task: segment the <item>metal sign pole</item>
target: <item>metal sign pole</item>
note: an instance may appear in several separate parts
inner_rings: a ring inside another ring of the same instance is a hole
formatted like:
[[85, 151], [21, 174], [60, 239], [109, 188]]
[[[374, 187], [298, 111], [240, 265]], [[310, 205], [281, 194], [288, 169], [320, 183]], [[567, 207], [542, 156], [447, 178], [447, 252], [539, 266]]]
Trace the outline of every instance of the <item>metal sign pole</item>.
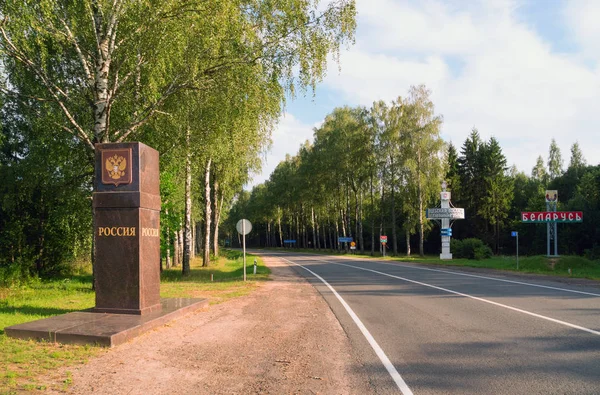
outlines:
[[[557, 226], [557, 222], [555, 221], [553, 222], [554, 230], [554, 255], [557, 256], [558, 256], [558, 243], [557, 238], [558, 240]], [[554, 208], [553, 212], [556, 212], [557, 210], [557, 202], [554, 203]]]
[[517, 231], [516, 238], [516, 250], [517, 268], [517, 272], [519, 269], [519, 238], [518, 233]]
[[246, 281], [246, 255], [245, 236], [246, 232], [245, 231], [245, 221], [242, 222], [243, 243], [243, 280]]
[[[549, 257], [551, 256], [550, 251], [550, 227], [551, 225], [548, 221], [547, 226], [547, 256]], [[548, 212], [550, 211], [549, 204], [550, 203], [546, 202], [546, 211]]]

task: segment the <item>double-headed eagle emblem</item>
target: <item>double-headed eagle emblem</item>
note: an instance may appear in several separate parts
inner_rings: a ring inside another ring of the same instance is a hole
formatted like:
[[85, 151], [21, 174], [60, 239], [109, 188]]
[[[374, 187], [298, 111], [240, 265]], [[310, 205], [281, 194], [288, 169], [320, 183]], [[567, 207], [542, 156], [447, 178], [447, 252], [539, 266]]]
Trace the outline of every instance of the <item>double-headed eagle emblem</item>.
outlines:
[[117, 180], [121, 178], [121, 177], [125, 175], [125, 170], [127, 166], [127, 162], [125, 158], [116, 154], [107, 158], [105, 162], [105, 168], [109, 175], [112, 179]]
[[101, 166], [101, 179], [103, 184], [113, 184], [115, 187], [121, 184], [130, 184], [132, 181], [132, 167], [133, 165], [131, 149], [126, 148], [124, 149], [105, 149], [101, 150], [101, 157], [99, 167]]

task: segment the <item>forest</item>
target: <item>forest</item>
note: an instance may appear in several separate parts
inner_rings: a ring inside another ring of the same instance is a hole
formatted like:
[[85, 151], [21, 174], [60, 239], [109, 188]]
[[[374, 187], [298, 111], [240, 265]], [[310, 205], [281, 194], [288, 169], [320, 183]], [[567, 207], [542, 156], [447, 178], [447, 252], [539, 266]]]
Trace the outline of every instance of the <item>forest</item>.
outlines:
[[557, 223], [559, 255], [583, 255], [594, 260], [600, 259], [600, 165], [587, 163], [577, 142], [573, 141], [567, 161], [554, 139], [550, 140], [547, 155], [540, 154], [529, 175], [509, 165], [498, 140], [493, 137], [485, 141], [475, 127], [460, 147], [440, 139], [443, 116], [435, 113], [430, 91], [424, 86], [413, 86], [406, 95], [388, 103], [377, 101], [370, 107], [344, 107], [334, 109], [314, 131], [314, 143], [306, 142], [295, 155], [280, 163], [267, 181], [248, 192], [242, 192], [234, 203], [227, 227], [233, 243], [238, 243], [233, 222], [238, 218], [247, 217], [256, 229], [247, 242], [250, 246], [342, 250], [348, 250], [348, 243], [338, 243], [338, 237], [352, 237], [360, 253], [381, 254], [380, 234], [388, 236], [387, 251], [391, 255], [439, 254], [441, 241], [439, 225], [425, 218], [425, 209], [439, 206], [442, 179], [447, 182], [454, 207], [465, 208], [465, 219], [453, 221], [453, 240], [479, 239], [496, 255], [514, 255], [516, 246], [511, 231], [519, 232], [520, 254], [531, 255], [546, 254], [546, 224], [521, 223], [521, 212], [546, 211], [545, 190], [558, 190], [558, 211], [583, 211], [583, 223]]
[[189, 274], [191, 257], [200, 252], [205, 266], [219, 253], [220, 228], [234, 197], [260, 165], [261, 154], [269, 148], [271, 132], [288, 99], [298, 94], [314, 93], [330, 62], [338, 60], [339, 50], [353, 44], [356, 25], [354, 0], [340, 0], [324, 5], [298, 0], [278, 0], [266, 2], [182, 0], [148, 1], [112, 0], [82, 0], [65, 2], [58, 0], [1, 0], [0, 5], [0, 241], [0, 279], [8, 283], [23, 276], [47, 277], [66, 273], [93, 260], [92, 209], [94, 150], [97, 143], [140, 141], [160, 151], [162, 266], [179, 265], [184, 275]]

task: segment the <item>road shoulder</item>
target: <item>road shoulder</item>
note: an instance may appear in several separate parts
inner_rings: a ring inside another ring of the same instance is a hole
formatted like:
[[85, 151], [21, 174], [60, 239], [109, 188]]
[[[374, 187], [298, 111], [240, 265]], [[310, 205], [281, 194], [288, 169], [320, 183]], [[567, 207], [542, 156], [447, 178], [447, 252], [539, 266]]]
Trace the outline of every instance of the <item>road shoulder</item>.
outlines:
[[65, 391], [76, 394], [103, 393], [126, 394], [183, 393], [213, 394], [224, 393], [315, 393], [330, 394], [353, 393], [368, 394], [374, 392], [365, 378], [364, 369], [352, 350], [349, 340], [329, 306], [314, 288], [279, 258], [271, 256], [263, 259], [272, 271], [272, 279], [250, 295], [230, 301], [190, 315], [116, 348], [78, 368], [70, 368], [72, 384]]

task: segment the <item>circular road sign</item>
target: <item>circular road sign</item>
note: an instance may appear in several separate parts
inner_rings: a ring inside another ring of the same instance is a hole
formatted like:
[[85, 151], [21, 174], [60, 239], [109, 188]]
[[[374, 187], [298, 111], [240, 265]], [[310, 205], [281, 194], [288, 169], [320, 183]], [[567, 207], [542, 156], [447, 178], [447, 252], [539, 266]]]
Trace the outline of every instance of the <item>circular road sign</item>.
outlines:
[[247, 235], [252, 229], [252, 225], [249, 220], [245, 219], [242, 219], [237, 222], [236, 226], [237, 232], [243, 235]]

